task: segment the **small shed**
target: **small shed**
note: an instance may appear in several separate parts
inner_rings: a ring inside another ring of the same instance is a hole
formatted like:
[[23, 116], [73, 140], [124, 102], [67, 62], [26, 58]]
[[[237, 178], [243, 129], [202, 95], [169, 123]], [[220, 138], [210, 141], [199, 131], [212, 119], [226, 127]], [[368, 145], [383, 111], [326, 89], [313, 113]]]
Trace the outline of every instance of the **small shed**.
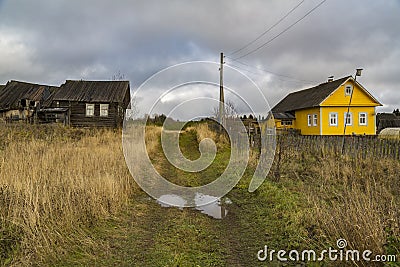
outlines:
[[385, 128], [379, 133], [378, 137], [381, 139], [399, 140], [400, 140], [400, 128]]
[[50, 109], [43, 109], [43, 115], [49, 117], [57, 117], [57, 114], [64, 117], [66, 123], [72, 126], [87, 127], [121, 127], [125, 116], [125, 112], [130, 103], [130, 88], [129, 81], [95, 81], [73, 80], [67, 80], [51, 98], [51, 102]]

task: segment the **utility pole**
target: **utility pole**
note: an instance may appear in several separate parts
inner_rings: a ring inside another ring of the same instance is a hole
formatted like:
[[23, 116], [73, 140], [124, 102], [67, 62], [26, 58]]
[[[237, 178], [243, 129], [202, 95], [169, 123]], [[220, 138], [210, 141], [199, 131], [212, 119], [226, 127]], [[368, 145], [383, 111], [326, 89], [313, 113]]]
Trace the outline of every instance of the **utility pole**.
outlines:
[[[356, 78], [357, 80], [357, 76], [361, 76], [361, 71], [364, 69], [356, 69], [356, 72], [354, 78], [354, 85], [351, 91], [349, 103], [347, 109], [347, 113], [345, 114], [344, 121], [345, 119], [344, 125], [344, 129], [342, 143], [342, 154], [344, 153], [345, 139], [346, 134], [347, 122], [348, 118], [350, 118], [350, 108], [353, 95], [354, 90], [357, 85]], [[354, 122], [354, 118], [352, 117], [351, 118]]]
[[218, 121], [220, 124], [220, 128], [225, 126], [225, 112], [224, 97], [223, 78], [223, 66], [224, 62], [223, 58], [224, 58], [222, 51], [220, 54], [220, 69], [219, 67], [220, 75], [220, 91], [219, 108]]

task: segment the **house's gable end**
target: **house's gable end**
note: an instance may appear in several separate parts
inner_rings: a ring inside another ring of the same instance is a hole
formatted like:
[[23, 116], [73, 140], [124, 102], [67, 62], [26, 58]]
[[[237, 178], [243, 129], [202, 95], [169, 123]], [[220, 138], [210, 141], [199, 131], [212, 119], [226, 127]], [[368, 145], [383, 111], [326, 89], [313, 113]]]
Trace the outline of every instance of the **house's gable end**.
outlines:
[[351, 76], [348, 76], [346, 80], [345, 80], [334, 90], [321, 101], [321, 103], [319, 103], [319, 106], [324, 106], [326, 104], [327, 100], [332, 98], [332, 94], [333, 96], [339, 89], [340, 88], [346, 84], [351, 78]]
[[[351, 106], [381, 106], [381, 103], [374, 98], [360, 83], [354, 81], [353, 77], [349, 77], [348, 79], [341, 84], [319, 104], [322, 106], [347, 106], [351, 103]], [[345, 91], [347, 86], [351, 86], [352, 90], [353, 90], [352, 95], [346, 95]], [[351, 102], [349, 101], [351, 97]]]

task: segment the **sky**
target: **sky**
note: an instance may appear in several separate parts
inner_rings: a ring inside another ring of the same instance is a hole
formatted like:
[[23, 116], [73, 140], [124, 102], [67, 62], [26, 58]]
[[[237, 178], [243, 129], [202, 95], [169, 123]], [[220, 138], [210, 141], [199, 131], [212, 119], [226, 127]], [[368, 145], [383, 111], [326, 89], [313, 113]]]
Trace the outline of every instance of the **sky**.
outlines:
[[[377, 112], [390, 112], [400, 107], [400, 0], [394, 0], [292, 0], [219, 0], [188, 1], [182, 0], [35, 0], [0, 0], [0, 85], [10, 80], [16, 80], [60, 86], [66, 79], [109, 80], [119, 72], [129, 81], [133, 92], [154, 74], [168, 67], [185, 62], [198, 61], [219, 62], [220, 51], [225, 53], [224, 78], [234, 80], [241, 94], [254, 95], [247, 101], [255, 101], [258, 97], [244, 80], [229, 76], [229, 69], [233, 67], [250, 78], [263, 93], [271, 107], [291, 92], [313, 86], [326, 81], [328, 76], [339, 78], [354, 74], [356, 68], [363, 68], [363, 74], [356, 79], [384, 105]], [[201, 87], [195, 85], [180, 92], [173, 92], [159, 103], [175, 106], [183, 101], [181, 96], [218, 98], [219, 87], [210, 85]], [[218, 64], [210, 64], [205, 71], [209, 80], [218, 84], [219, 80]], [[167, 89], [155, 86], [150, 89], [145, 87], [139, 100], [145, 100], [150, 91], [160, 96]], [[194, 110], [211, 110], [210, 106], [198, 103]], [[187, 75], [196, 80], [192, 73], [199, 70], [194, 68], [191, 75], [187, 69], [175, 75]], [[256, 41], [237, 53], [231, 54], [254, 40]], [[231, 71], [233, 76], [243, 75]], [[259, 111], [263, 107], [255, 105]]]

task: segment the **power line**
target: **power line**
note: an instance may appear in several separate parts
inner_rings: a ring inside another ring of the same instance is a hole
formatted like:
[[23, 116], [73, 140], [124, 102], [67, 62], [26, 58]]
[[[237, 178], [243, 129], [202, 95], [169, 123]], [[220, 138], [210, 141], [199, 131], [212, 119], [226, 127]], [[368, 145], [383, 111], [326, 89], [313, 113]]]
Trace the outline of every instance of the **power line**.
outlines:
[[253, 53], [257, 51], [270, 43], [276, 39], [294, 26], [309, 15], [315, 10], [327, 1], [328, 0], [323, 0], [317, 5], [309, 11], [306, 14], [296, 21], [282, 31], [266, 42], [256, 48], [245, 54], [239, 57], [233, 59], [235, 60], [240, 59]]
[[275, 27], [279, 24], [286, 18], [295, 10], [302, 4], [303, 4], [305, 0], [303, 0], [294, 7], [285, 15], [274, 24], [265, 31], [260, 35], [256, 38], [241, 48], [238, 49], [230, 53], [229, 54], [229, 55], [233, 55], [239, 52], [248, 47], [257, 41], [262, 37], [269, 32]]
[[[270, 74], [275, 77], [271, 78], [274, 80], [278, 80], [285, 83], [292, 83], [303, 86], [305, 85], [309, 85], [315, 84], [314, 82], [302, 80], [303, 79], [291, 78], [285, 78], [284, 76], [273, 74], [268, 72], [268, 74]], [[241, 67], [236, 65], [228, 64], [228, 66], [230, 66], [242, 71], [255, 75], [260, 76], [264, 76], [267, 72], [258, 73]]]
[[[311, 84], [311, 82], [307, 82], [299, 79], [291, 78], [284, 78], [280, 77], [282, 75], [278, 75], [274, 74], [273, 75], [279, 76], [276, 78], [274, 78], [284, 82], [288, 82], [295, 83], [300, 85]], [[242, 71], [244, 71], [248, 73], [260, 76], [264, 75], [267, 72], [263, 71], [261, 72], [265, 73], [263, 74], [252, 71], [239, 66], [231, 64], [228, 64], [228, 66], [233, 67]], [[270, 74], [272, 74], [273, 73], [268, 72]]]
[[[317, 81], [311, 80], [300, 79], [298, 78], [282, 74], [281, 74], [267, 70], [263, 68], [256, 67], [244, 62], [230, 58], [231, 57], [226, 56], [226, 58], [230, 59], [244, 66], [250, 67], [250, 68], [277, 76], [293, 80], [296, 80], [300, 82], [307, 83], [317, 83]], [[251, 73], [258, 75], [261, 75], [258, 73], [253, 72], [245, 69], [236, 65], [229, 63], [229, 65], [234, 66], [240, 69], [245, 70]]]
[[232, 64], [229, 63], [228, 66], [236, 68], [256, 75], [262, 75], [262, 74], [255, 72], [249, 70], [239, 66]]

